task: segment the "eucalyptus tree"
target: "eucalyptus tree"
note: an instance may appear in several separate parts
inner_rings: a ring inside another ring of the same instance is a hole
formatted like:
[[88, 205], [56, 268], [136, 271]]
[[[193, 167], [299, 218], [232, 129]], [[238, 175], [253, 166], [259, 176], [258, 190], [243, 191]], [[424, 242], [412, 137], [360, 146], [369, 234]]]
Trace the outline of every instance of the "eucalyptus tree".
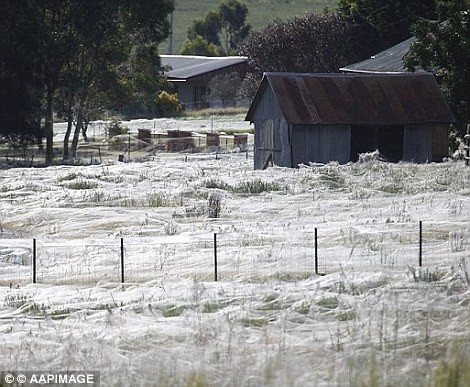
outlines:
[[[208, 12], [204, 18], [194, 20], [187, 32], [187, 38], [183, 45], [180, 53], [186, 55], [196, 55], [202, 52], [206, 52], [212, 55], [216, 46], [218, 55], [227, 55], [236, 54], [239, 45], [243, 39], [247, 36], [251, 29], [250, 25], [245, 22], [248, 14], [248, 8], [246, 4], [237, 0], [225, 0], [219, 4], [217, 11], [212, 10]], [[202, 47], [205, 43], [206, 47]]]
[[169, 31], [168, 15], [174, 8], [173, 0], [3, 0], [0, 16], [0, 79], [2, 83], [0, 94], [1, 101], [0, 129], [18, 130], [27, 126], [40, 128], [41, 117], [43, 113], [46, 144], [45, 164], [51, 164], [53, 159], [53, 128], [54, 110], [61, 110], [70, 123], [64, 141], [64, 157], [75, 156], [81, 128], [92, 105], [105, 90], [110, 96], [115, 91], [129, 91], [125, 97], [134, 98], [138, 95], [155, 96], [158, 91], [152, 89], [160, 84], [159, 75], [158, 43], [165, 39]]
[[[173, 2], [169, 0], [138, 1], [124, 0], [101, 0], [91, 3], [79, 1], [81, 9], [79, 16], [75, 21], [75, 28], [78, 32], [78, 48], [75, 54], [74, 61], [69, 69], [74, 72], [78, 80], [76, 93], [75, 112], [75, 127], [70, 148], [70, 156], [75, 157], [80, 134], [85, 120], [85, 116], [90, 107], [90, 93], [94, 91], [95, 96], [103, 86], [112, 84], [120, 91], [126, 90], [129, 98], [136, 100], [148, 107], [154, 105], [154, 98], [160, 87], [161, 82], [160, 67], [160, 61], [158, 55], [158, 43], [162, 41], [167, 37], [169, 30], [169, 24], [166, 17], [173, 9]], [[68, 149], [66, 143], [68, 137], [64, 141], [64, 151]], [[118, 82], [125, 83], [124, 87], [117, 86]]]
[[457, 120], [456, 124], [460, 135], [464, 135], [466, 124], [470, 124], [470, 0], [437, 0], [437, 20], [420, 19], [412, 29], [417, 40], [412, 46], [406, 58], [406, 65], [412, 70], [419, 68], [434, 72]]

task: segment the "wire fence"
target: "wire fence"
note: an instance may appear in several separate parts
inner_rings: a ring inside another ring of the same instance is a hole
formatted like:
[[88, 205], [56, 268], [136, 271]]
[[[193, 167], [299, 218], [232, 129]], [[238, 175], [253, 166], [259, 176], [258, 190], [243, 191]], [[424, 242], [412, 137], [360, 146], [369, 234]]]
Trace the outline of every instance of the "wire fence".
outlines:
[[402, 271], [412, 267], [421, 267], [431, 270], [452, 266], [456, 267], [470, 256], [470, 229], [461, 224], [440, 223], [420, 224], [403, 223], [377, 224], [354, 226], [316, 228], [312, 231], [287, 235], [220, 233], [194, 237], [173, 236], [150, 238], [133, 237], [97, 240], [46, 241], [11, 238], [0, 238], [0, 284], [14, 286], [24, 285], [30, 283], [63, 284], [138, 283], [154, 280], [166, 281], [176, 277], [193, 278], [204, 281], [231, 280], [266, 281], [271, 279], [296, 280], [346, 269], [358, 271]]
[[[187, 131], [177, 130], [165, 132], [153, 132], [148, 129], [139, 129], [139, 133], [130, 133], [123, 135], [118, 135], [105, 141], [101, 140], [80, 143], [74, 159], [63, 161], [63, 151], [60, 147], [54, 148], [53, 157], [54, 161], [61, 164], [68, 163], [80, 165], [95, 164], [100, 164], [105, 160], [113, 159], [124, 162], [139, 160], [143, 157], [155, 155], [161, 153], [181, 153], [188, 154], [207, 153], [216, 155], [233, 152], [252, 153], [253, 149], [253, 144], [248, 134], [242, 133], [229, 135], [216, 132], [200, 133], [194, 133]], [[33, 145], [27, 145], [20, 147], [0, 147], [0, 165], [29, 167], [40, 166], [44, 164], [45, 150], [43, 146]]]

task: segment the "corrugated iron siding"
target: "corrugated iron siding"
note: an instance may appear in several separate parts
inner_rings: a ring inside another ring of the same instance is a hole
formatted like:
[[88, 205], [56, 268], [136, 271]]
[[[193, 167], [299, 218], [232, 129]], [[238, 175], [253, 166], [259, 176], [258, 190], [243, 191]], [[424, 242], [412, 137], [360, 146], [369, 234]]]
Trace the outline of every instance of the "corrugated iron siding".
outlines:
[[444, 158], [449, 156], [448, 141], [448, 127], [444, 125], [440, 125], [411, 125], [405, 127], [404, 138], [403, 160], [418, 163], [437, 162], [441, 162]]
[[342, 164], [347, 163], [350, 159], [351, 129], [349, 125], [295, 125], [292, 130], [292, 142], [293, 166], [297, 166], [300, 164], [308, 164], [309, 162], [324, 163], [335, 160]]
[[418, 125], [410, 125], [405, 127], [404, 134], [403, 162], [404, 161], [419, 163], [426, 163], [432, 161], [432, 138], [433, 132], [425, 127]]
[[[451, 123], [454, 119], [433, 76], [428, 74], [373, 75], [353, 74], [310, 74], [266, 73], [264, 81], [268, 81], [276, 96], [282, 111], [287, 121], [293, 124], [356, 124], [379, 125], [405, 125], [421, 123]], [[251, 119], [249, 111], [247, 119]]]
[[261, 97], [256, 112], [254, 113], [252, 121], [255, 125], [254, 169], [262, 169], [266, 164], [270, 157], [274, 165], [291, 167], [290, 143], [289, 142], [288, 124], [283, 116], [277, 101], [272, 90], [268, 87]]

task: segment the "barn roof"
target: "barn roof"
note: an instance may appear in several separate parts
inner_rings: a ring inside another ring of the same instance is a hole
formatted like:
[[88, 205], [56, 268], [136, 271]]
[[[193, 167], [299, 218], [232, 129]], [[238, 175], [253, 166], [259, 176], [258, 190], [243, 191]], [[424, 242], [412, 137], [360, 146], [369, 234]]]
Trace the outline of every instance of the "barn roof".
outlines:
[[407, 54], [408, 54], [411, 44], [416, 41], [416, 37], [412, 37], [404, 41], [379, 53], [374, 55], [370, 58], [360, 62], [341, 68], [340, 71], [351, 72], [385, 73], [401, 73], [409, 71], [405, 68], [404, 59]]
[[376, 125], [402, 125], [420, 123], [448, 123], [453, 122], [454, 118], [432, 74], [426, 73], [416, 73], [388, 75], [359, 74], [353, 73], [344, 74], [338, 73], [321, 74], [317, 73], [304, 74], [296, 73], [265, 73], [254, 100], [247, 113], [246, 120], [253, 122], [253, 116], [264, 92], [268, 86], [272, 89], [284, 117], [291, 124], [353, 124]]
[[176, 55], [160, 55], [162, 65], [169, 69], [165, 71], [165, 75], [171, 80], [181, 80], [181, 81], [208, 73], [222, 69], [231, 66], [241, 64], [247, 62], [247, 58], [239, 56], [217, 57], [196, 56]]

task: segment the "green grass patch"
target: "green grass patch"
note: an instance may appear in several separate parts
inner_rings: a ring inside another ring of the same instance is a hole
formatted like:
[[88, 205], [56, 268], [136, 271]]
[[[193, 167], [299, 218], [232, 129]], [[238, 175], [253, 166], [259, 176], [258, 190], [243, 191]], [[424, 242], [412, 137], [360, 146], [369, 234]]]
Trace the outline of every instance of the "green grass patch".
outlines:
[[251, 194], [259, 194], [265, 192], [273, 192], [286, 191], [289, 189], [288, 185], [282, 184], [275, 182], [270, 182], [264, 181], [260, 179], [249, 180], [241, 182], [235, 185], [231, 185], [222, 181], [218, 179], [208, 179], [203, 183], [205, 188], [216, 189], [220, 189], [236, 193]]
[[233, 107], [231, 108], [212, 108], [190, 111], [185, 113], [186, 118], [206, 118], [214, 116], [225, 116], [244, 115], [248, 112], [246, 107]]
[[270, 320], [268, 318], [260, 317], [258, 318], [245, 318], [241, 319], [241, 324], [245, 327], [263, 328], [267, 325]]
[[161, 310], [163, 317], [167, 317], [165, 318], [172, 317], [177, 317], [181, 315], [184, 311], [187, 308], [183, 306], [172, 305], [172, 304], [167, 306]]
[[325, 309], [329, 309], [332, 310], [337, 308], [339, 304], [338, 299], [335, 297], [326, 297], [328, 298], [323, 298], [316, 302], [317, 305]]
[[79, 179], [77, 180], [65, 185], [66, 188], [74, 190], [84, 190], [93, 189], [98, 187], [98, 183], [91, 181], [83, 179]]

